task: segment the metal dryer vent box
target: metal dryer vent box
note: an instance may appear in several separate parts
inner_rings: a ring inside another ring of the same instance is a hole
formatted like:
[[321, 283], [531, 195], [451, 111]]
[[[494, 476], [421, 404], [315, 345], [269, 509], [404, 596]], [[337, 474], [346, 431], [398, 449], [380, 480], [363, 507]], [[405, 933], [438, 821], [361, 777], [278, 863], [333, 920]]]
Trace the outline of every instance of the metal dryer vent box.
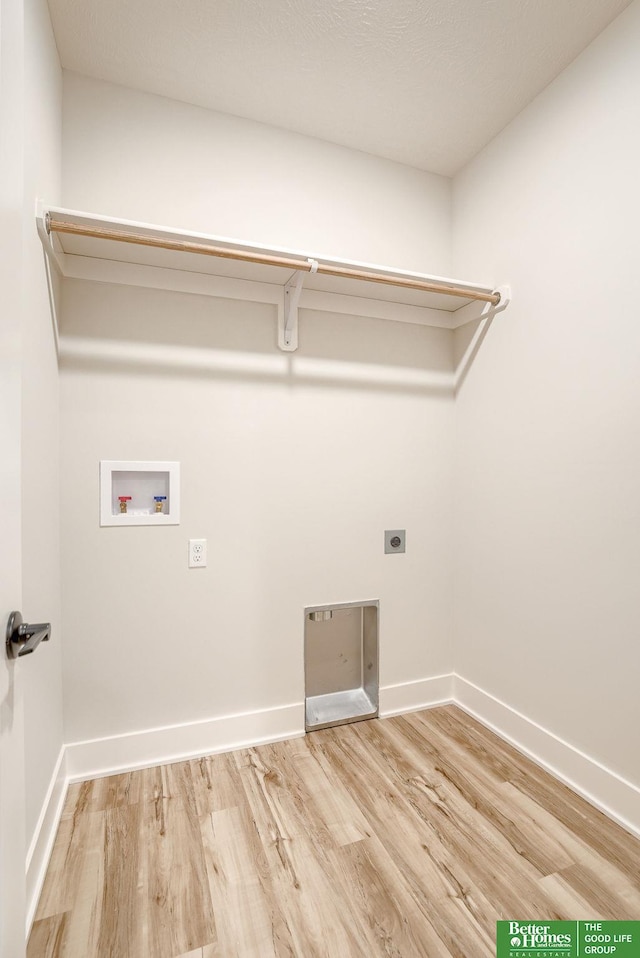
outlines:
[[351, 603], [309, 608], [305, 609], [305, 726], [307, 731], [372, 718], [378, 716], [378, 601], [361, 603]]

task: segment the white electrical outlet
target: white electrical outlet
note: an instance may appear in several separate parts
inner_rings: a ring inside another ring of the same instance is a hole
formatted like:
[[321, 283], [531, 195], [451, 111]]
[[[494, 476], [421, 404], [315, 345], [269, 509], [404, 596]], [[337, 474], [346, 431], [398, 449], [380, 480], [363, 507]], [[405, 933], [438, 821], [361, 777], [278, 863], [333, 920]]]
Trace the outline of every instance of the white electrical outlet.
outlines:
[[206, 567], [207, 563], [207, 539], [189, 539], [189, 568], [197, 568]]

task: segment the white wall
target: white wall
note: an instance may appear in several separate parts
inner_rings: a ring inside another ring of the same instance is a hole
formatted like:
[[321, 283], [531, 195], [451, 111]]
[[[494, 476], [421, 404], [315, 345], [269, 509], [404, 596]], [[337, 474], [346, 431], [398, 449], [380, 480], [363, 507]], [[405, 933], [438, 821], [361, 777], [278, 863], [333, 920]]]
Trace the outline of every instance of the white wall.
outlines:
[[[458, 669], [465, 677], [631, 781], [640, 785], [638, 676], [640, 672], [640, 496], [639, 374], [640, 334], [633, 283], [638, 270], [640, 206], [640, 127], [636, 119], [640, 89], [640, 4], [636, 2], [456, 178], [454, 186], [454, 269], [458, 274], [492, 275], [513, 285], [513, 304], [490, 328], [457, 398], [457, 561], [455, 602]], [[457, 349], [462, 350], [468, 330], [456, 332]]]
[[[381, 676], [383, 685], [450, 672], [452, 396], [438, 384], [451, 367], [450, 331], [306, 311], [301, 326], [301, 350], [290, 360], [274, 348], [275, 322], [268, 307], [151, 290], [67, 281], [64, 293], [65, 337], [92, 340], [87, 359], [63, 359], [63, 487], [73, 491], [63, 499], [66, 711], [68, 742], [303, 701], [303, 609], [307, 605], [380, 597], [382, 620]], [[98, 528], [98, 463], [100, 459], [179, 459], [182, 469], [181, 525], [167, 528]], [[406, 556], [383, 555], [383, 529], [407, 527], [408, 549]], [[210, 559], [206, 570], [187, 569], [187, 539], [207, 538]], [[183, 359], [186, 346], [198, 348], [194, 365]], [[121, 360], [104, 354], [119, 343]], [[138, 359], [132, 364], [125, 358], [132, 345]], [[408, 373], [415, 385], [400, 382]]]
[[64, 72], [64, 145], [63, 200], [67, 207], [253, 241], [259, 244], [291, 247], [327, 255], [446, 275], [450, 267], [450, 181], [394, 162], [268, 126]]
[[[67, 351], [62, 378], [63, 586], [65, 633], [65, 735], [68, 742], [303, 702], [303, 610], [306, 605], [376, 598], [381, 600], [381, 683], [386, 686], [451, 672], [452, 337], [450, 331], [369, 319], [301, 311], [301, 350], [292, 357], [277, 351], [274, 307], [155, 290], [66, 281], [63, 308]], [[359, 153], [204, 110], [69, 75], [65, 79], [63, 205], [411, 268], [449, 272], [449, 181]], [[178, 459], [182, 466], [182, 520], [178, 527], [113, 529], [98, 527], [98, 462], [104, 459]], [[202, 536], [210, 543], [207, 570], [187, 569], [187, 541]], [[383, 530], [407, 527], [407, 555], [383, 555]]]

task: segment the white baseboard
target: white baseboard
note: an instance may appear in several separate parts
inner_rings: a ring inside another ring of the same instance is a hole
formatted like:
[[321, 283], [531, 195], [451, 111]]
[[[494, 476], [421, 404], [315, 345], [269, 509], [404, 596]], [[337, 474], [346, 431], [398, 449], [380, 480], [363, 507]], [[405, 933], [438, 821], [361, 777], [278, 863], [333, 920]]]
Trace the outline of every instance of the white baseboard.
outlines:
[[304, 734], [304, 702], [279, 707], [225, 716], [179, 725], [150, 729], [66, 745], [67, 773], [70, 782], [92, 779], [160, 764], [168, 764], [197, 757], [295, 737]]
[[30, 931], [46, 874], [63, 808], [68, 784], [66, 769], [65, 745], [60, 751], [27, 855], [26, 868], [27, 937]]
[[453, 703], [453, 673], [382, 687], [379, 694], [379, 711], [380, 717], [389, 717], [407, 712]]
[[[168, 764], [203, 755], [288, 739], [304, 734], [304, 702], [274, 708], [224, 716], [197, 722], [146, 730], [68, 744], [66, 748], [67, 775], [70, 782], [92, 779], [160, 764]], [[380, 716], [386, 716], [451, 702], [452, 674], [380, 688]]]
[[640, 838], [640, 788], [508, 705], [456, 674], [453, 681], [453, 702], [553, 775], [636, 836]]

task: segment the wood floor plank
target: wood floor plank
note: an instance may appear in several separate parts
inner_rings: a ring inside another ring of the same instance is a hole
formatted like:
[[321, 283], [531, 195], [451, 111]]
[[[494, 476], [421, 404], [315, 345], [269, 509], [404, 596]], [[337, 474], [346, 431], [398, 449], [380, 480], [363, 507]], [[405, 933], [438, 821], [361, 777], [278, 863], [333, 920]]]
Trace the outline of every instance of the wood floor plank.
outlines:
[[250, 804], [252, 796], [259, 791], [271, 816], [274, 828], [292, 844], [296, 839], [304, 846], [312, 847], [321, 861], [327, 861], [327, 851], [335, 845], [332, 836], [323, 820], [309, 815], [312, 797], [307, 786], [301, 778], [287, 750], [280, 745], [266, 746], [237, 753], [237, 760]]
[[[441, 861], [449, 858], [452, 871], [457, 865], [443, 847], [441, 860], [431, 852], [433, 848], [440, 844], [438, 835], [432, 824], [416, 816], [409, 802], [402, 795], [401, 791], [376, 764], [377, 759], [362, 751], [353, 740], [354, 733], [336, 735], [330, 729], [314, 735], [310, 743], [318, 762], [326, 768], [329, 777], [337, 778], [337, 770], [368, 821], [371, 834], [384, 835], [404, 867], [404, 874], [413, 876], [416, 887], [430, 898], [438, 899], [454, 893], [458, 882], [451, 879], [451, 872], [442, 866]], [[379, 787], [371, 788], [372, 779]], [[467, 874], [461, 874], [461, 881], [465, 880]]]
[[190, 767], [198, 814], [205, 815], [211, 812], [237, 807], [246, 801], [237, 771], [237, 766], [232, 753], [224, 753], [201, 758], [190, 762]]
[[524, 816], [514, 816], [513, 811], [504, 800], [503, 782], [485, 773], [480, 763], [468, 760], [463, 763], [461, 756], [456, 756], [455, 748], [429, 727], [428, 746], [424, 746], [424, 736], [411, 718], [401, 717], [396, 724], [385, 728], [384, 734], [397, 742], [409, 742], [411, 746], [402, 753], [407, 761], [405, 773], [414, 784], [419, 784], [421, 763], [427, 748], [435, 774], [442, 777], [440, 793], [447, 796], [452, 817], [459, 816], [472, 824], [487, 841], [490, 847], [497, 846], [505, 857], [505, 861], [528, 862], [532, 868], [528, 869], [532, 877], [548, 874], [573, 863], [562, 846], [552, 842], [547, 834], [531, 820]]
[[77, 855], [71, 856], [67, 860], [61, 876], [60, 888], [64, 889], [70, 905], [60, 951], [61, 958], [78, 955], [92, 956], [96, 949], [102, 921], [104, 883], [106, 831], [105, 812], [90, 812], [81, 816], [81, 826], [74, 835], [79, 847]]
[[[268, 958], [295, 955], [290, 932], [269, 882], [263, 881], [264, 871], [256, 864], [256, 858], [263, 854], [254, 823], [246, 807], [234, 807], [212, 812], [201, 820], [206, 866], [211, 897], [215, 905], [215, 920], [220, 954], [234, 958], [251, 958], [258, 955]], [[243, 920], [238, 923], [237, 916], [243, 916]]]
[[356, 923], [365, 929], [364, 944], [368, 938], [369, 954], [393, 956], [399, 958], [410, 955], [416, 958], [449, 958], [450, 952], [439, 937], [429, 919], [412, 894], [402, 875], [380, 841], [373, 837], [340, 847], [333, 853], [338, 863], [342, 888], [350, 903]]
[[[636, 882], [637, 874], [627, 875], [593, 848], [584, 838], [580, 838], [562, 822], [511, 783], [505, 783], [502, 787], [509, 803], [515, 811], [519, 811], [523, 817], [534, 821], [553, 838], [556, 843], [564, 847], [573, 863], [596, 874], [606, 886], [615, 890], [617, 896], [626, 902], [636, 915], [640, 915], [640, 890]], [[600, 898], [597, 892], [591, 907], [597, 908]], [[640, 856], [637, 861], [637, 868], [640, 872]]]
[[640, 842], [460, 709], [447, 707], [319, 731], [294, 740], [110, 777], [70, 787], [29, 942], [28, 958], [295, 958], [490, 958], [494, 953], [496, 919], [638, 919], [640, 915]]
[[144, 803], [155, 802], [161, 799], [169, 799], [186, 805], [195, 804], [195, 795], [193, 782], [191, 762], [186, 761], [145, 769], [138, 773], [141, 777], [141, 798]]
[[59, 958], [62, 953], [66, 921], [69, 914], [65, 912], [35, 921], [29, 939], [27, 950], [27, 958]]
[[551, 899], [556, 901], [565, 914], [571, 915], [573, 920], [597, 921], [606, 919], [606, 915], [600, 912], [597, 906], [583, 897], [565, 880], [561, 874], [555, 874], [542, 877], [540, 884]]
[[[528, 861], [542, 875], [554, 873], [560, 868], [575, 864], [562, 846], [553, 841], [552, 837], [533, 820], [525, 816], [514, 816], [508, 802], [504, 798], [504, 790], [500, 787], [502, 783], [473, 756], [466, 755], [440, 730], [427, 713], [419, 713], [416, 719], [402, 717], [398, 722], [398, 726], [406, 736], [415, 735], [417, 729], [420, 742], [424, 743], [424, 736], [417, 723], [423, 723], [428, 730], [428, 740], [436, 771], [444, 776], [465, 801], [510, 844], [517, 854]], [[387, 734], [392, 734], [395, 727], [391, 726]]]
[[335, 844], [340, 846], [371, 838], [371, 828], [359, 806], [342, 780], [328, 774], [308, 748], [304, 753], [294, 760], [294, 767], [300, 779], [304, 784], [307, 796], [305, 807], [306, 815], [315, 818], [330, 834]]
[[466, 743], [467, 748], [487, 765], [545, 808], [570, 830], [622, 870], [640, 887], [640, 874], [637, 840], [600, 811], [563, 783], [556, 779], [508, 743], [497, 736], [471, 716], [454, 706], [414, 713], [419, 722], [427, 716], [448, 728], [453, 739]]
[[[524, 897], [531, 908], [550, 918], [559, 918], [537, 883], [541, 874], [473, 808], [437, 769], [438, 757], [433, 765], [413, 754], [408, 746], [399, 746], [390, 766], [385, 761], [381, 735], [394, 734], [388, 727], [371, 729], [364, 733], [355, 728], [349, 736], [341, 736], [334, 741], [339, 750], [335, 757], [336, 768], [342, 765], [350, 773], [359, 768], [358, 779], [352, 782], [352, 788], [359, 788], [361, 802], [369, 802], [368, 791], [365, 785], [367, 768], [373, 765], [376, 779], [390, 778], [392, 788], [386, 783], [386, 795], [393, 799], [393, 806], [376, 828], [378, 834], [384, 833], [384, 819], [399, 820], [405, 803], [409, 811], [405, 828], [410, 835], [420, 835], [423, 852], [422, 866], [416, 870], [416, 880], [430, 865], [438, 888], [433, 897], [457, 896], [457, 888], [473, 889], [475, 899], [485, 899], [493, 903], [498, 917], [508, 918]], [[373, 739], [371, 753], [363, 754], [359, 744], [353, 746], [352, 737], [366, 734]], [[519, 880], [516, 888], [509, 876], [509, 869], [517, 871]], [[408, 867], [414, 859], [406, 848], [403, 853]], [[396, 831], [396, 848], [402, 841], [401, 835]]]
[[61, 817], [61, 821], [72, 818], [82, 810], [85, 803], [81, 803], [80, 798], [81, 794], [90, 794], [91, 782], [69, 783], [67, 790], [63, 810]]
[[84, 833], [87, 823], [84, 816], [61, 818], [35, 916], [36, 920], [44, 919], [58, 915], [66, 911], [72, 906], [76, 888], [78, 866], [83, 857], [86, 840]]
[[445, 944], [452, 958], [495, 958], [495, 922], [487, 926], [474, 917], [459, 897], [441, 900], [434, 912], [433, 921], [439, 935]]
[[179, 956], [175, 958], [224, 958], [223, 954], [218, 950], [216, 945], [212, 944], [211, 945], [205, 946]]
[[[447, 939], [451, 950], [444, 953], [464, 954], [465, 929], [480, 927], [493, 929], [498, 918], [504, 917], [470, 879], [460, 860], [453, 857], [442, 843], [437, 829], [414, 809], [412, 804], [390, 780], [382, 777], [385, 773], [371, 767], [372, 755], [355, 751], [344, 757], [337, 753], [337, 763], [342, 769], [341, 775], [350, 774], [350, 785], [370, 822], [373, 833], [380, 838], [387, 852], [398, 868], [414, 900], [423, 911], [423, 919], [432, 923], [439, 936]], [[458, 941], [456, 929], [448, 928], [446, 922], [442, 922], [442, 902], [458, 902], [458, 923], [462, 936], [462, 944]], [[334, 736], [329, 731], [325, 737], [334, 739], [333, 746], [345, 744], [345, 735]], [[332, 754], [331, 743], [317, 746]], [[396, 885], [392, 882], [387, 893], [393, 898]], [[371, 774], [380, 787], [370, 789]], [[359, 734], [355, 729], [349, 737]]]
[[104, 861], [104, 837], [105, 821], [103, 812], [86, 812], [61, 820], [35, 917], [40, 919], [66, 912], [70, 913], [64, 935], [69, 936], [69, 926], [75, 927], [89, 923], [86, 912], [89, 901], [94, 916], [98, 908], [93, 900], [100, 900]]
[[[504, 762], [500, 763], [500, 776], [504, 779], [500, 791], [508, 796], [508, 801], [499, 805], [510, 810], [521, 828], [526, 828], [532, 835], [545, 834], [549, 860], [546, 870], [555, 863], [555, 871], [572, 875], [579, 873], [583, 876], [582, 892], [589, 891], [583, 879], [591, 870], [602, 877], [609, 885], [617, 885], [619, 909], [629, 905], [636, 914], [640, 914], [640, 901], [637, 890], [640, 873], [640, 843], [614, 823], [526, 758], [517, 754], [512, 766], [516, 784], [506, 781], [508, 769]], [[496, 752], [505, 751], [509, 756], [515, 750], [474, 722], [468, 723], [468, 716], [456, 709], [416, 713], [409, 720], [428, 730], [433, 742], [433, 725], [463, 729], [462, 737], [467, 729], [493, 745]], [[606, 912], [606, 897], [595, 888], [593, 896], [587, 899], [599, 913], [605, 907], [604, 918], [620, 917], [613, 911]], [[564, 807], [559, 811], [557, 794], [544, 809], [543, 804], [555, 788], [562, 797], [569, 792], [569, 805], [576, 811], [571, 816]], [[598, 829], [603, 818], [605, 832], [612, 835], [611, 847], [606, 849]], [[472, 762], [485, 761], [489, 751], [471, 748]], [[539, 883], [546, 889], [552, 887], [552, 883]], [[546, 918], [557, 917], [547, 912]], [[566, 857], [573, 860], [567, 864]], [[561, 917], [575, 917], [570, 914]]]
[[562, 870], [558, 873], [561, 877], [574, 891], [588, 902], [599, 913], [608, 919], [629, 920], [637, 920], [639, 912], [615, 887], [610, 887], [606, 879], [592, 868], [581, 863]]
[[300, 822], [303, 800], [301, 794], [291, 795], [283, 788], [281, 775], [268, 762], [271, 757], [262, 747], [238, 754], [239, 766], [251, 812], [264, 849], [266, 863], [279, 901], [293, 940], [294, 954], [311, 958], [333, 958], [337, 955], [360, 956], [366, 954], [355, 931], [348, 904], [343, 897], [334, 895], [335, 880], [328, 863], [328, 849], [332, 847], [331, 840], [313, 830], [307, 836]]
[[76, 813], [88, 811], [103, 811], [108, 809], [136, 803], [140, 800], [141, 772], [129, 772], [105, 777], [90, 781], [70, 785], [67, 797], [67, 809], [72, 801]]
[[335, 775], [328, 776], [308, 748], [294, 751], [280, 744], [262, 748], [238, 757], [238, 762], [247, 766], [260, 761], [267, 763], [261, 767], [255, 765], [256, 774], [263, 777], [265, 786], [273, 785], [285, 804], [283, 810], [286, 815], [288, 828], [295, 831], [297, 835], [312, 840], [315, 846], [326, 849], [371, 837], [367, 821], [347, 789]]
[[154, 784], [154, 800], [142, 803], [144, 846], [143, 870], [146, 888], [146, 915], [148, 926], [148, 950], [156, 958], [173, 958], [177, 954], [190, 951], [216, 940], [215, 923], [207, 879], [201, 833], [189, 762], [163, 767], [163, 775]]
[[101, 901], [101, 913], [97, 938], [90, 936], [86, 954], [100, 956], [117, 956], [121, 958], [134, 958], [146, 952], [146, 927], [136, 919], [141, 912], [143, 901], [139, 878], [140, 860], [142, 849], [141, 832], [142, 818], [140, 805], [134, 804], [119, 806], [105, 810], [104, 874]]

